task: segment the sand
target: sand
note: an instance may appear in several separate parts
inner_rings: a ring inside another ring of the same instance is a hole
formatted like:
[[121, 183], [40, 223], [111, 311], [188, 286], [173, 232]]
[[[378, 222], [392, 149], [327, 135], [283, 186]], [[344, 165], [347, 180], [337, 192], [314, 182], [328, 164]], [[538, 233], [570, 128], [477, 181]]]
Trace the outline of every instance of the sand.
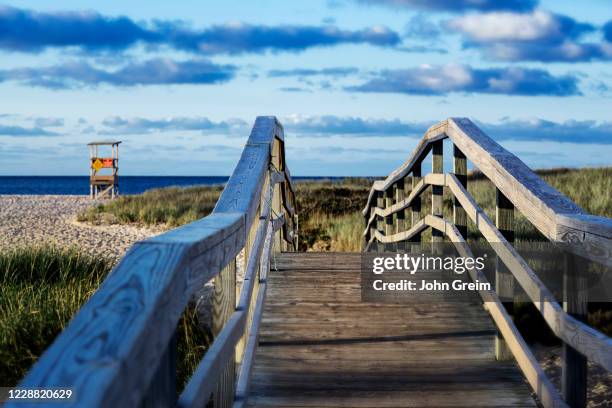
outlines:
[[163, 228], [152, 228], [143, 226], [115, 225], [94, 226], [76, 221], [76, 214], [94, 203], [86, 196], [46, 195], [0, 195], [0, 250], [5, 250], [17, 247], [37, 245], [51, 245], [65, 248], [76, 247], [92, 255], [107, 257], [116, 260], [121, 257], [130, 246], [135, 242], [160, 233]]
[[[587, 404], [587, 408], [606, 408], [612, 406], [612, 373], [607, 372], [605, 369], [589, 361], [588, 367]], [[556, 388], [560, 391], [561, 387], [562, 364], [561, 359], [562, 350], [561, 346], [543, 346], [538, 344], [532, 347], [533, 351], [541, 366]]]
[[[97, 203], [87, 196], [65, 195], [0, 195], [0, 251], [6, 251], [19, 247], [44, 246], [48, 245], [64, 248], [75, 248], [90, 255], [104, 257], [117, 263], [133, 243], [161, 233], [168, 229], [162, 226], [154, 227], [131, 225], [94, 225], [77, 221], [76, 217], [78, 213]], [[202, 324], [210, 327], [212, 316], [212, 295], [215, 288], [210, 281], [196, 292], [192, 301], [197, 305], [197, 310]], [[237, 284], [241, 285], [244, 274], [243, 252], [237, 258]]]

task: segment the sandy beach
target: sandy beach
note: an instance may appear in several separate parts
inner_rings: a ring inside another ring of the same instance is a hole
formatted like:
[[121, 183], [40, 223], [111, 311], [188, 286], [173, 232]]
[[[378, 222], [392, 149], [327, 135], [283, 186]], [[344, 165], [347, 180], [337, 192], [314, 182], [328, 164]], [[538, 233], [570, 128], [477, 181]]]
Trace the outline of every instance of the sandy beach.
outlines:
[[77, 222], [76, 217], [77, 213], [96, 203], [85, 196], [50, 195], [0, 195], [0, 250], [5, 250], [17, 247], [50, 245], [69, 248], [76, 247], [92, 255], [108, 257], [116, 260], [120, 258], [131, 245], [137, 241], [160, 233], [163, 229], [140, 226], [122, 225], [109, 225], [95, 226]]

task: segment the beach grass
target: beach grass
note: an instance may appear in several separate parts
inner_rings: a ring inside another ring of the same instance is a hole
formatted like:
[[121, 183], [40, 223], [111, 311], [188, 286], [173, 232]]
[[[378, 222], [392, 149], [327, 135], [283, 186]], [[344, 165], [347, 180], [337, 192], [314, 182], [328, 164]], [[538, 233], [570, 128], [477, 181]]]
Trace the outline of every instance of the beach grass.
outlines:
[[[103, 258], [93, 258], [80, 252], [76, 249], [60, 249], [53, 247], [33, 247], [31, 248], [20, 248], [7, 252], [0, 252], [0, 385], [5, 386], [15, 386], [26, 373], [42, 353], [65, 327], [82, 305], [87, 301], [110, 271], [112, 266], [111, 262]], [[182, 387], [204, 354], [210, 340], [210, 334], [199, 326], [194, 308], [191, 304], [182, 316], [177, 329], [177, 384]]]
[[77, 221], [88, 222], [95, 224], [112, 224], [116, 223], [125, 224], [133, 223], [147, 225], [158, 225], [163, 224], [169, 228], [179, 226], [194, 221], [207, 215], [212, 211], [222, 189], [219, 185], [198, 187], [181, 188], [177, 187], [162, 188], [149, 190], [140, 195], [130, 195], [122, 196], [115, 200], [91, 207], [77, 215]]
[[[364, 221], [361, 211], [365, 205], [374, 178], [348, 178], [339, 180], [298, 181], [296, 194], [300, 226], [300, 250], [361, 251]], [[201, 187], [152, 189], [140, 195], [123, 196], [118, 199], [97, 205], [78, 215], [78, 220], [95, 224], [106, 223], [160, 225], [170, 228], [196, 220], [211, 213], [222, 189], [219, 185]], [[566, 195], [590, 214], [612, 217], [612, 167], [574, 169], [562, 168], [536, 171], [546, 182]], [[495, 215], [495, 186], [478, 171], [469, 176], [468, 189], [476, 201], [493, 220]], [[517, 241], [541, 241], [545, 239], [521, 213], [516, 212], [515, 235]], [[453, 199], [446, 188], [443, 200], [445, 217], [452, 218]], [[426, 191], [422, 195], [422, 214], [428, 213], [431, 206], [430, 194]], [[468, 227], [470, 240], [480, 240], [481, 236], [474, 224], [470, 221]], [[426, 231], [422, 239], [427, 239], [430, 233]]]

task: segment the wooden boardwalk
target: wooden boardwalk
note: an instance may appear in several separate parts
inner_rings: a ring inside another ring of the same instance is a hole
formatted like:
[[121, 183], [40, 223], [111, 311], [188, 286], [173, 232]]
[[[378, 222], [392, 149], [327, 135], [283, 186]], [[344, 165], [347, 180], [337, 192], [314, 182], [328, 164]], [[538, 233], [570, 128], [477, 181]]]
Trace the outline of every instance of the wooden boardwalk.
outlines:
[[[553, 295], [514, 247], [514, 213], [520, 213], [550, 242], [572, 243], [569, 250], [598, 263], [612, 267], [612, 219], [587, 214], [573, 202], [542, 181], [532, 170], [465, 118], [448, 118], [429, 128], [408, 159], [385, 178], [374, 182], [362, 213], [366, 227], [362, 236], [364, 252], [380, 251], [409, 242], [423, 242], [422, 232], [430, 228], [432, 242], [451, 242], [460, 257], [474, 257], [466, 240], [469, 219], [482, 237], [493, 246], [497, 259], [492, 289], [466, 293], [461, 303], [455, 297], [463, 294], [433, 293], [410, 304], [373, 304], [360, 301], [360, 254], [291, 253], [299, 248], [298, 211], [294, 185], [285, 158], [284, 129], [275, 117], [260, 116], [256, 120], [238, 163], [210, 216], [134, 244], [114, 269], [20, 383], [18, 388], [73, 389], [69, 407], [155, 407], [200, 408], [205, 406], [242, 408], [247, 405], [265, 407], [499, 407], [536, 406], [535, 397], [546, 408], [585, 408], [587, 399], [587, 361], [612, 371], [612, 339], [585, 323], [588, 299], [581, 290], [588, 276], [574, 276], [564, 269], [564, 304]], [[177, 325], [194, 294], [212, 278], [215, 283], [212, 330], [215, 338], [183, 389], [177, 391]], [[520, 333], [503, 301], [519, 285], [562, 345], [561, 393], [551, 382]], [[467, 159], [495, 186], [496, 207], [493, 221], [467, 190]], [[9, 400], [6, 408], [57, 408], [57, 401]], [[482, 271], [469, 267], [463, 278], [483, 283], [489, 281]], [[444, 172], [444, 143], [452, 145], [453, 172]], [[238, 289], [235, 277], [239, 254], [245, 257], [244, 281]], [[443, 213], [445, 191], [452, 195], [452, 217]], [[423, 194], [430, 194], [431, 209], [422, 208]], [[431, 173], [424, 174], [423, 164], [431, 156]], [[427, 277], [441, 280], [443, 274], [431, 270]]]
[[532, 407], [536, 405], [519, 369], [511, 362], [495, 361], [494, 342], [495, 327], [477, 294], [468, 295], [464, 302], [450, 302], [433, 298], [422, 304], [400, 305], [362, 303], [360, 297], [360, 253], [283, 253], [276, 255], [276, 271], [272, 262], [268, 279], [268, 294], [260, 332], [260, 344], [256, 355], [248, 405], [260, 407], [454, 407]]

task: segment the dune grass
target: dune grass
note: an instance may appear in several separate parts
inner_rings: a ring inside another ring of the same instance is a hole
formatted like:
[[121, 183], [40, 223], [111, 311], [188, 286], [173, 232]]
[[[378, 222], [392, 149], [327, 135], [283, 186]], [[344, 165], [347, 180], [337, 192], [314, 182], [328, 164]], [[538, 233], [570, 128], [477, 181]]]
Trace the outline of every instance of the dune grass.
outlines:
[[[298, 182], [296, 194], [300, 225], [300, 250], [360, 251], [364, 221], [360, 212], [365, 205], [373, 178], [348, 178], [343, 180]], [[94, 223], [133, 223], [149, 225], [161, 225], [170, 228], [196, 220], [211, 213], [222, 189], [218, 186], [206, 187], [168, 188], [150, 190], [141, 195], [123, 196], [116, 200], [97, 205], [78, 215], [78, 220]], [[612, 217], [612, 166], [607, 168], [561, 169], [542, 170], [536, 171], [545, 181], [566, 195], [590, 214]], [[474, 173], [469, 177], [468, 189], [480, 206], [494, 219], [495, 211], [495, 189], [493, 184], [480, 173]], [[545, 239], [520, 213], [516, 212], [515, 235], [518, 241], [539, 241]], [[445, 191], [443, 201], [445, 217], [452, 218], [453, 199], [449, 192]], [[422, 214], [428, 213], [431, 207], [430, 192], [422, 193]], [[479, 240], [480, 234], [470, 221], [469, 226], [469, 240]], [[422, 239], [427, 239], [430, 233], [426, 231]]]
[[[81, 254], [77, 249], [59, 249], [52, 247], [19, 248], [9, 252], [0, 252], [0, 386], [15, 386], [42, 353], [53, 341], [83, 304], [87, 301], [110, 271], [112, 266], [110, 261]], [[177, 384], [182, 387], [204, 353], [210, 341], [210, 335], [198, 325], [194, 307], [190, 306], [183, 315], [177, 328], [178, 357]]]
[[89, 222], [94, 224], [133, 223], [148, 225], [157, 225], [162, 224], [168, 227], [174, 227], [182, 225], [206, 216], [212, 211], [222, 189], [220, 186], [205, 186], [184, 188], [174, 187], [149, 190], [140, 195], [132, 195], [122, 196], [115, 200], [92, 207], [77, 215], [77, 220], [83, 222]]

